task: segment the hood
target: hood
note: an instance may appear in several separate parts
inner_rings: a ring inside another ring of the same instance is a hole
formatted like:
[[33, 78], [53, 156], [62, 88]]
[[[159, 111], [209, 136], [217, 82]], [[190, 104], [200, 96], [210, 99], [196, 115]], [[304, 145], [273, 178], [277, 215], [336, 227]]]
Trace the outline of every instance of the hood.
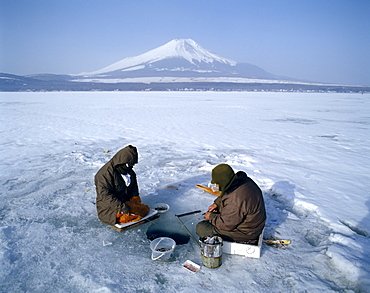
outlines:
[[248, 182], [252, 179], [248, 177], [248, 175], [243, 171], [238, 171], [235, 175], [234, 179], [233, 180], [229, 186], [228, 186], [226, 191], [225, 189], [225, 193], [228, 194], [232, 192], [237, 189], [237, 188], [243, 184]]
[[138, 155], [137, 148], [131, 145], [129, 145], [119, 151], [113, 156], [111, 160], [114, 167], [116, 167], [119, 165], [128, 164], [133, 165], [138, 163]]

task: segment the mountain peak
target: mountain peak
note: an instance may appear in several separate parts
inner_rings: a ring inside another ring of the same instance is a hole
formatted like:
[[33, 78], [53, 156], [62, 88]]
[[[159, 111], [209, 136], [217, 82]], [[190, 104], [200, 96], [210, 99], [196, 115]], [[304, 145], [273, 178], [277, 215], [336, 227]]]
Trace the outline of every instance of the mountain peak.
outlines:
[[125, 58], [115, 63], [94, 72], [86, 73], [82, 73], [79, 75], [92, 75], [101, 74], [109, 72], [121, 70], [122, 71], [128, 71], [145, 68], [143, 67], [162, 60], [176, 58], [184, 59], [192, 64], [203, 63], [211, 64], [216, 62], [232, 66], [234, 66], [238, 63], [232, 60], [224, 58], [207, 50], [191, 39], [174, 39], [163, 45], [138, 56]]
[[167, 58], [172, 57], [178, 57], [183, 58], [190, 62], [190, 63], [194, 64], [194, 61], [200, 62], [204, 62], [209, 63], [218, 62], [231, 65], [235, 65], [236, 63], [235, 61], [224, 58], [211, 52], [207, 50], [191, 39], [175, 39], [160, 47], [156, 48], [167, 53]]

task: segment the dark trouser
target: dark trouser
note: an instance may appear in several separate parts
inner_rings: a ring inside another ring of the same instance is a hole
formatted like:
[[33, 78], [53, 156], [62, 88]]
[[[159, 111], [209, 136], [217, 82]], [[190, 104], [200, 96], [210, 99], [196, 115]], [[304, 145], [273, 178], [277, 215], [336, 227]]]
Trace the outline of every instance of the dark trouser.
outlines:
[[[218, 233], [214, 226], [209, 222], [205, 220], [200, 222], [196, 225], [196, 234], [201, 238], [207, 237], [211, 237], [216, 235], [222, 237], [224, 241], [235, 242], [235, 241], [231, 236], [225, 235], [221, 232], [222, 233]], [[246, 243], [256, 245], [258, 244], [258, 238], [256, 239], [252, 239], [248, 240], [236, 241], [242, 243]]]
[[209, 222], [205, 220], [200, 222], [196, 225], [196, 234], [201, 238], [207, 237], [211, 237], [218, 234], [215, 229], [213, 225]]

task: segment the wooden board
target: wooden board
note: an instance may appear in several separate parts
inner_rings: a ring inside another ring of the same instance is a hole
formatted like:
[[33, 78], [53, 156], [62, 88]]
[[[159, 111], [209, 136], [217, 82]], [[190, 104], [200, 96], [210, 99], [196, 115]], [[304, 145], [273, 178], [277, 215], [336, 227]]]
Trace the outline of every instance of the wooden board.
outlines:
[[214, 195], [218, 196], [222, 193], [219, 191], [213, 191], [211, 188], [198, 184], [197, 183], [196, 188], [199, 188], [205, 191]]

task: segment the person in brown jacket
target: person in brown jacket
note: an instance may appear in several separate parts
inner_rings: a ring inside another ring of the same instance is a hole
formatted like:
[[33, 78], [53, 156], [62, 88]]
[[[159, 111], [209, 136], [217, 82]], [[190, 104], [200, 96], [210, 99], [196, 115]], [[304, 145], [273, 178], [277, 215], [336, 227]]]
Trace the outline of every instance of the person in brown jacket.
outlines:
[[138, 220], [146, 215], [150, 209], [148, 206], [141, 204], [141, 198], [140, 200], [136, 174], [133, 169], [133, 166], [138, 163], [138, 155], [137, 148], [131, 145], [129, 145], [119, 151], [99, 170], [95, 176], [95, 183], [97, 195], [96, 202], [98, 217], [103, 223], [110, 225], [114, 225], [119, 222], [123, 223]]
[[221, 164], [212, 169], [212, 184], [216, 184], [221, 192], [220, 195], [208, 209], [204, 217], [205, 221], [199, 222], [196, 227], [196, 233], [201, 238], [217, 235], [221, 236], [223, 240], [235, 242], [243, 242], [256, 244], [261, 233], [265, 225], [266, 217], [265, 205], [262, 192], [256, 183], [244, 172], [240, 171], [235, 174], [232, 168], [226, 164]]

